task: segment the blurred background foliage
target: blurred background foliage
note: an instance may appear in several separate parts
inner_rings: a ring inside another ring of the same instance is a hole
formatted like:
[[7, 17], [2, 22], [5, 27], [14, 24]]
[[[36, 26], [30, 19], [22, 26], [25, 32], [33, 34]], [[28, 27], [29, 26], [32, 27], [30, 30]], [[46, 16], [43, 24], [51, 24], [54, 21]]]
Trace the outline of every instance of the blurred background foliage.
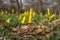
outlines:
[[53, 12], [58, 13], [56, 14], [60, 13], [60, 4], [59, 6], [60, 2], [59, 0], [0, 0], [0, 11], [3, 11], [1, 10], [6, 11], [6, 10], [10, 12], [11, 12], [12, 9], [16, 10], [14, 11], [16, 14], [16, 11], [20, 13], [20, 12], [24, 12], [26, 10], [30, 10], [28, 9], [33, 8], [33, 11], [34, 9], [37, 13], [44, 12], [42, 13], [46, 12], [46, 8], [48, 8], [48, 6], [51, 10]]

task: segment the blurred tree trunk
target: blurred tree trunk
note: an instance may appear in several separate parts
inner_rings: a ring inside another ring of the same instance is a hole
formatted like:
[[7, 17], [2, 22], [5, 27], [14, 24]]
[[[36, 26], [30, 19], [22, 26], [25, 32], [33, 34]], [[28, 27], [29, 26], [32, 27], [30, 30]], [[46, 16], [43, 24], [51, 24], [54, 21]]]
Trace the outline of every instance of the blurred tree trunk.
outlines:
[[43, 12], [43, 5], [42, 0], [37, 0], [39, 1], [38, 4], [38, 12]]
[[58, 0], [58, 9], [60, 15], [60, 0]]
[[15, 14], [17, 10], [18, 13], [18, 5], [19, 5], [17, 0], [11, 0], [11, 8], [15, 10]]
[[[33, 6], [34, 10], [36, 10], [38, 13], [43, 12], [43, 3], [42, 3], [42, 0], [34, 0], [35, 1], [32, 6]], [[33, 5], [34, 5], [34, 6]]]
[[17, 0], [16, 1], [19, 9], [20, 5], [19, 7], [19, 1]]
[[0, 12], [2, 8], [2, 0], [0, 0]]
[[34, 8], [32, 9], [39, 13], [43, 11], [43, 7], [42, 0], [24, 0], [26, 1], [25, 4], [25, 9], [28, 10], [31, 8]]
[[22, 0], [20, 0], [19, 6], [20, 4], [20, 9], [19, 9], [21, 13], [22, 11]]

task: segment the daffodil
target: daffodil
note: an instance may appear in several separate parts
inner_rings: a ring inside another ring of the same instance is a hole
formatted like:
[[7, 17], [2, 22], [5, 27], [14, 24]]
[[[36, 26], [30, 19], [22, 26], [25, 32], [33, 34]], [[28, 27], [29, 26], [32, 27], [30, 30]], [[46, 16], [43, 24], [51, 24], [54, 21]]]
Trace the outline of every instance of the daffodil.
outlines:
[[46, 17], [50, 17], [51, 13], [49, 8], [47, 8], [47, 13], [45, 15]]
[[18, 18], [19, 21], [22, 17], [23, 15], [24, 14], [20, 14]]
[[5, 11], [6, 14], [9, 12]]
[[12, 13], [14, 13], [14, 9], [12, 9]]
[[27, 16], [24, 16], [21, 22], [23, 25], [25, 23], [26, 17]]
[[56, 14], [52, 14], [49, 18], [51, 20], [55, 15]]
[[1, 14], [3, 17], [4, 13], [3, 10]]
[[27, 14], [26, 10], [23, 14], [23, 16], [26, 16], [26, 12]]
[[9, 24], [11, 22], [11, 18], [9, 18], [5, 21]]
[[33, 9], [31, 7], [30, 9], [30, 13], [33, 13]]
[[29, 19], [28, 23], [32, 23], [33, 13], [33, 9], [30, 9], [29, 18]]
[[50, 10], [51, 9], [47, 8], [47, 14], [50, 15], [51, 13], [50, 14]]
[[47, 17], [49, 17], [47, 13], [44, 15]]
[[30, 12], [26, 11], [25, 10], [24, 16], [28, 16], [28, 13]]
[[41, 18], [43, 15], [42, 11], [40, 14]]
[[35, 11], [33, 11], [33, 18], [36, 14]]

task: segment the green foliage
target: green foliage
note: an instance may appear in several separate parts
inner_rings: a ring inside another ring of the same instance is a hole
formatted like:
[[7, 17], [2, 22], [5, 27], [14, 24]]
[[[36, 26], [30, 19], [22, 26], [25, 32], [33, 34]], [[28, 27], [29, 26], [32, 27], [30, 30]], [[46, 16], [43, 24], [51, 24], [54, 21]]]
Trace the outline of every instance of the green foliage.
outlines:
[[39, 21], [40, 20], [40, 16], [39, 15], [35, 15], [33, 19], [35, 20], [33, 21]]

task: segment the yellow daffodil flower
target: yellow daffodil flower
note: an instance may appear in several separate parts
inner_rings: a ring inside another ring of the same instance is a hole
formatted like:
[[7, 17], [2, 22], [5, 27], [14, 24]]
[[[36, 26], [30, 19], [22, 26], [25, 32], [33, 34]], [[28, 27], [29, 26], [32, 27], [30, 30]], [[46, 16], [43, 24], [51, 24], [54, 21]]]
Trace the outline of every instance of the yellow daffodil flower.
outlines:
[[3, 17], [4, 13], [3, 10], [1, 14]]
[[10, 22], [11, 18], [9, 18], [5, 21], [9, 24], [11, 22], [11, 20]]
[[42, 11], [40, 14], [41, 18], [43, 15]]
[[26, 17], [27, 16], [24, 16], [21, 22], [23, 25], [25, 23]]
[[51, 13], [50, 14], [50, 10], [51, 9], [47, 8], [47, 14], [50, 15]]
[[36, 14], [35, 11], [33, 11], [33, 18]]
[[12, 15], [14, 13], [14, 9], [12, 9]]
[[52, 14], [49, 18], [51, 20], [55, 15], [56, 14]]
[[25, 11], [23, 15], [22, 14], [20, 18], [23, 16], [23, 18], [21, 22], [23, 25], [25, 22], [26, 18], [28, 14], [28, 11]]
[[9, 12], [5, 11], [6, 14]]
[[33, 10], [31, 9], [30, 8], [29, 19], [28, 23], [32, 23], [33, 14]]
[[24, 14], [20, 14], [18, 18], [19, 21], [22, 17], [23, 15]]

